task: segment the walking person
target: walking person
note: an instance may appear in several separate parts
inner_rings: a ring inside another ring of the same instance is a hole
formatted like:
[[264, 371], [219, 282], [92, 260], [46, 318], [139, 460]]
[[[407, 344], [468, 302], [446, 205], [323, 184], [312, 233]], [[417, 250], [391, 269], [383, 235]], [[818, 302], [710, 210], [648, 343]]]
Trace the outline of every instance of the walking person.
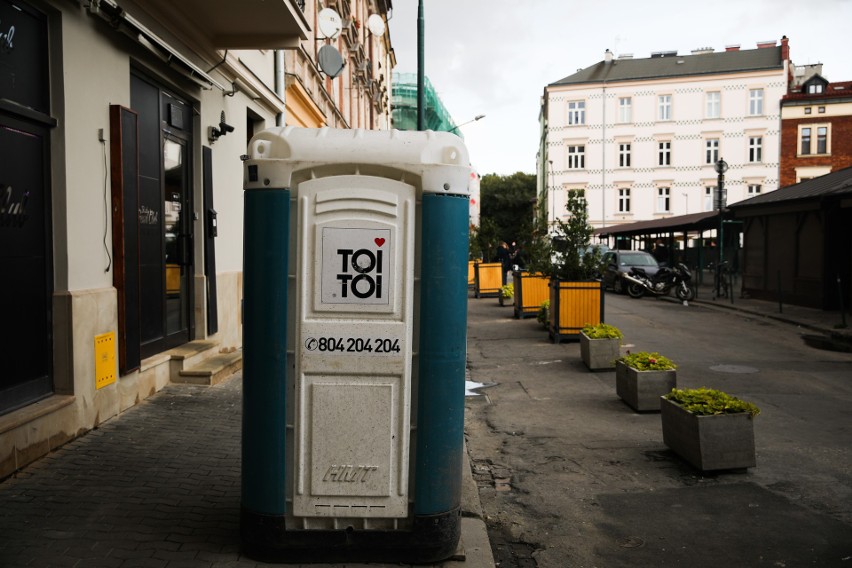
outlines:
[[501, 242], [498, 247], [496, 257], [497, 257], [497, 261], [501, 263], [502, 280], [502, 284], [506, 286], [507, 280], [507, 273], [512, 269], [512, 257], [506, 242]]

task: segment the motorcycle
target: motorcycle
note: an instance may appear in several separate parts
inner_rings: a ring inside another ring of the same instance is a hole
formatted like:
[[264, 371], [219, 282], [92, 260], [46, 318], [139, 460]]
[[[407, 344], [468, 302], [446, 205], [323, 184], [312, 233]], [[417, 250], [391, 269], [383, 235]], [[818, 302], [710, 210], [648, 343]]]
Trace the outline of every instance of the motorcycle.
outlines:
[[695, 292], [690, 284], [692, 276], [690, 270], [682, 263], [677, 263], [671, 267], [665, 266], [660, 268], [654, 276], [648, 276], [645, 270], [640, 267], [633, 267], [624, 277], [628, 282], [627, 293], [634, 298], [640, 298], [648, 293], [658, 296], [664, 296], [669, 294], [673, 288], [678, 299], [685, 301], [693, 300]]

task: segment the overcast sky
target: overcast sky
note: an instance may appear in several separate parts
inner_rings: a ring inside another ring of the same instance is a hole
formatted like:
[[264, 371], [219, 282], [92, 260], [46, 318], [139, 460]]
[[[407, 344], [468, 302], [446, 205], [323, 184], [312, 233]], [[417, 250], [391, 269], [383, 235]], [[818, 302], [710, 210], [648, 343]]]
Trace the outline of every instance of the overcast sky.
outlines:
[[[484, 113], [485, 119], [461, 127], [475, 169], [481, 174], [495, 173], [505, 175], [519, 171], [534, 173], [539, 132], [538, 127], [539, 102], [545, 86], [602, 60], [606, 49], [638, 58], [649, 57], [652, 52], [677, 50], [681, 54], [689, 54], [694, 48], [709, 47], [722, 52], [727, 45], [738, 44], [744, 49], [755, 49], [758, 42], [788, 36], [793, 64], [823, 63], [823, 74], [829, 81], [852, 81], [852, 54], [848, 48], [849, 28], [852, 17], [852, 0], [717, 0], [713, 2], [606, 0], [581, 2], [570, 0], [424, 0], [425, 40], [425, 73], [458, 125]], [[389, 32], [397, 60], [396, 71], [417, 73], [417, 22], [418, 0], [394, 0]]]

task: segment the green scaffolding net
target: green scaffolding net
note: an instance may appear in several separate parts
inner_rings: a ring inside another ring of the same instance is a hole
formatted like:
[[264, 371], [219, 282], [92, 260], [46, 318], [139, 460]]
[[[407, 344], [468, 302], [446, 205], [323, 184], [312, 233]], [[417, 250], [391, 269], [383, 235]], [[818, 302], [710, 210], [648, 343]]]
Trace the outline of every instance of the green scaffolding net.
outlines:
[[[399, 130], [417, 130], [417, 73], [400, 73], [394, 72], [392, 80], [392, 127]], [[456, 124], [443, 104], [428, 78], [424, 76], [424, 100], [425, 104], [424, 123], [425, 129], [436, 131], [450, 131], [456, 128]], [[457, 129], [454, 133], [461, 136]]]

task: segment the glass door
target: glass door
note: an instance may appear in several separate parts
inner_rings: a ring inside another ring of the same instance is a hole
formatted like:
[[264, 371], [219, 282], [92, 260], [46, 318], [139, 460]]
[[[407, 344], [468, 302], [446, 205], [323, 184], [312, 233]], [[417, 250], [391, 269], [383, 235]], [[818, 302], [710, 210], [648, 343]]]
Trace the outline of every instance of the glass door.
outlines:
[[192, 304], [193, 298], [192, 217], [192, 106], [159, 85], [135, 73], [131, 77], [131, 101], [133, 110], [138, 114], [139, 168], [139, 306], [141, 358], [148, 357], [190, 341], [193, 335]]
[[185, 142], [175, 138], [168, 133], [164, 133], [163, 147], [164, 213], [164, 272], [165, 290], [164, 294], [166, 335], [185, 334], [189, 327], [189, 314], [187, 309], [189, 302], [189, 283], [191, 263], [191, 227], [187, 214], [190, 210], [188, 204], [189, 184], [187, 168], [187, 150]]

